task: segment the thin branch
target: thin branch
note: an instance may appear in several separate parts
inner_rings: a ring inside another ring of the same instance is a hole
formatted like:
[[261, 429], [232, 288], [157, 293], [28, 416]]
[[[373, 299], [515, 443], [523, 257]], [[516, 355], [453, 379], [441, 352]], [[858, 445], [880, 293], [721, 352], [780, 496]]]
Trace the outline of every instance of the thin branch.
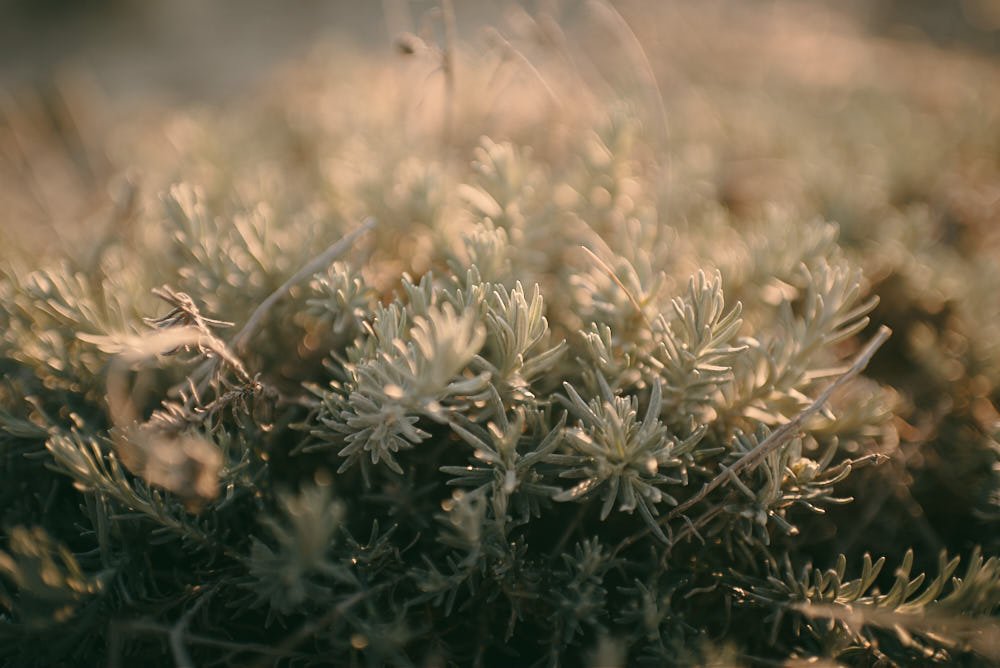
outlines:
[[594, 252], [585, 246], [581, 245], [580, 248], [586, 252], [623, 292], [638, 314], [650, 330], [654, 329], [653, 325], [646, 314], [641, 304], [608, 264]]
[[590, 0], [588, 6], [592, 13], [596, 15], [617, 34], [622, 44], [630, 48], [632, 59], [637, 69], [644, 75], [659, 117], [663, 143], [663, 157], [665, 176], [665, 186], [668, 195], [672, 186], [673, 174], [673, 162], [669, 144], [670, 140], [670, 125], [662, 91], [657, 80], [655, 72], [639, 38], [621, 13], [608, 0]]
[[[687, 522], [681, 529], [671, 536], [671, 542], [667, 549], [663, 550], [660, 560], [661, 567], [665, 567], [671, 554], [673, 547], [686, 538], [697, 538], [702, 544], [706, 543], [704, 537], [699, 533], [699, 529], [709, 524], [712, 520], [723, 512], [726, 507], [722, 504], [718, 504], [710, 508], [695, 520]], [[614, 554], [617, 555], [617, 548]]]
[[[292, 654], [299, 645], [311, 636], [331, 624], [357, 604], [383, 587], [376, 587], [372, 589], [357, 592], [339, 603], [323, 615], [307, 622], [295, 632], [274, 647], [276, 653]], [[256, 668], [263, 668], [267, 664], [261, 663], [255, 664]], [[394, 583], [386, 583], [387, 586]]]
[[215, 590], [213, 590], [199, 598], [177, 621], [169, 630], [168, 634], [169, 644], [174, 658], [175, 668], [195, 668], [195, 665], [189, 654], [185, 645], [185, 634], [192, 618], [197, 612], [211, 597]]
[[572, 520], [568, 524], [550, 553], [549, 560], [554, 561], [563, 551], [565, 545], [571, 536], [579, 527], [588, 508], [589, 503], [581, 503], [578, 511]]
[[590, 0], [587, 7], [604, 22], [612, 31], [616, 33], [622, 44], [630, 50], [632, 59], [645, 78], [660, 117], [664, 141], [669, 138], [669, 127], [668, 118], [662, 93], [658, 83], [652, 66], [640, 40], [620, 12], [610, 3], [605, 0]]
[[454, 139], [453, 135], [457, 101], [456, 96], [457, 83], [456, 62], [457, 33], [454, 7], [451, 0], [441, 0], [440, 9], [444, 36], [442, 54], [442, 67], [445, 79], [446, 103], [443, 132], [446, 148]]
[[[660, 561], [661, 566], [665, 565], [671, 554], [672, 548], [683, 540], [689, 538], [695, 538], [704, 543], [704, 539], [698, 530], [709, 523], [725, 509], [724, 505], [720, 504], [710, 508], [695, 520], [688, 520], [680, 530], [673, 532], [669, 526], [665, 526], [669, 543], [663, 551]], [[623, 551], [651, 532], [650, 528], [644, 528], [643, 530], [632, 535], [623, 540], [613, 549], [609, 558], [614, 559]]]
[[494, 42], [502, 51], [502, 62], [514, 61], [532, 76], [544, 91], [553, 107], [560, 111], [565, 107], [554, 90], [549, 84], [539, 69], [518, 49], [495, 28], [489, 27], [486, 31], [486, 38]]
[[238, 354], [244, 352], [246, 345], [260, 326], [272, 307], [289, 292], [292, 287], [327, 267], [346, 252], [360, 236], [374, 228], [376, 221], [372, 218], [367, 218], [359, 228], [349, 233], [307, 263], [262, 302], [254, 311], [244, 326], [235, 336], [232, 340], [232, 347]]
[[[218, 648], [234, 653], [250, 653], [276, 657], [293, 657], [297, 654], [267, 645], [226, 640], [194, 633], [186, 632], [182, 638], [187, 644]], [[111, 631], [113, 639], [119, 645], [111, 644], [117, 649], [121, 642], [121, 630], [143, 633], [164, 634], [169, 636], [174, 628], [166, 625], [148, 620], [135, 620], [129, 622], [114, 624]], [[120, 664], [120, 649], [117, 654], [112, 654], [112, 668], [117, 668]]]
[[[665, 525], [706, 498], [710, 493], [728, 482], [745, 469], [755, 466], [769, 454], [784, 445], [799, 433], [804, 422], [820, 411], [835, 391], [864, 370], [876, 352], [891, 335], [891, 330], [883, 325], [877, 333], [859, 354], [847, 371], [827, 387], [812, 404], [791, 420], [777, 429], [750, 451], [707, 483], [696, 493], [658, 520], [657, 525]], [[710, 509], [680, 532], [672, 543], [690, 532], [694, 532], [718, 514], [714, 509]], [[622, 541], [612, 553], [617, 554], [651, 532], [648, 527]]]
[[876, 352], [891, 335], [891, 331], [887, 326], [882, 326], [872, 340], [868, 343], [845, 373], [827, 387], [813, 403], [794, 418], [774, 431], [754, 448], [706, 484], [694, 495], [676, 507], [659, 522], [664, 523], [678, 516], [702, 500], [713, 491], [744, 470], [755, 466], [769, 454], [793, 439], [800, 431], [805, 421], [820, 411], [835, 391], [864, 370]]
[[989, 617], [974, 617], [943, 613], [932, 609], [916, 614], [880, 608], [874, 605], [858, 603], [847, 605], [802, 602], [791, 604], [792, 608], [807, 617], [834, 620], [841, 622], [855, 633], [859, 633], [864, 626], [875, 626], [901, 634], [905, 631], [924, 635], [943, 645], [971, 651], [991, 661], [1000, 660], [1000, 623]]

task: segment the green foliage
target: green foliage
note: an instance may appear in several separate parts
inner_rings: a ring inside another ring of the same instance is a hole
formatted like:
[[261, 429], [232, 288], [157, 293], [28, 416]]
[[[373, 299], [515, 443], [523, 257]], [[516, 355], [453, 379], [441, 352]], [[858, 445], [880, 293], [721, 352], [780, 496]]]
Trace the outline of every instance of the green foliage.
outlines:
[[[0, 659], [7, 665], [377, 665], [508, 666], [762, 664], [826, 660], [853, 665], [975, 665], [1000, 659], [995, 641], [1000, 592], [995, 533], [1000, 483], [994, 401], [998, 375], [994, 265], [975, 265], [987, 287], [971, 284], [969, 265], [907, 236], [906, 217], [884, 227], [885, 258], [866, 251], [852, 229], [777, 208], [743, 216], [719, 194], [704, 193], [696, 167], [681, 160], [674, 177], [666, 164], [667, 146], [641, 108], [627, 99], [560, 110], [560, 141], [494, 119], [472, 92], [450, 101], [457, 123], [444, 150], [439, 129], [359, 113], [350, 132], [318, 111], [330, 105], [282, 99], [275, 114], [187, 118], [200, 142], [185, 149], [184, 177], [202, 185], [172, 185], [173, 167], [155, 173], [155, 189], [123, 229], [28, 273], [12, 262], [0, 276]], [[975, 472], [975, 499], [932, 527], [912, 495], [927, 494], [913, 458], [920, 429], [952, 490]], [[947, 323], [908, 315], [931, 285], [945, 293]], [[903, 329], [861, 375], [884, 338], [870, 325], [884, 319]], [[939, 262], [965, 279], [939, 285], [921, 271]], [[947, 521], [978, 529], [961, 539], [935, 540]], [[907, 542], [888, 546], [881, 529], [901, 525]], [[470, 92], [485, 75], [481, 64], [465, 72]], [[356, 238], [357, 222], [370, 214], [376, 225]], [[255, 158], [272, 150], [276, 173]], [[372, 109], [410, 106], [373, 99]]]

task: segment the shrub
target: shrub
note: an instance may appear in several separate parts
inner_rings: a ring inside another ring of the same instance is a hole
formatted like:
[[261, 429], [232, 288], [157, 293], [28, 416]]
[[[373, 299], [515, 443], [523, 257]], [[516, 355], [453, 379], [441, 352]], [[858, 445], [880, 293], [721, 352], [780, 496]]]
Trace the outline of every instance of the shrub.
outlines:
[[[661, 130], [628, 97], [602, 105], [587, 97], [576, 109], [525, 106], [496, 128], [477, 91], [492, 79], [486, 66], [466, 68], [443, 147], [436, 116], [414, 122], [415, 143], [389, 132], [391, 102], [368, 100], [381, 114], [352, 119], [351, 133], [295, 100], [298, 119], [249, 112], [227, 131], [225, 118], [187, 119], [197, 140], [184, 160], [205, 184], [169, 186], [155, 203], [134, 193], [120, 202], [108, 231], [77, 252], [30, 271], [15, 258], [0, 279], [0, 461], [3, 465], [0, 644], [8, 665], [395, 665], [662, 665], [828, 659], [854, 664], [974, 663], [998, 658], [993, 619], [1000, 601], [1000, 561], [957, 539], [944, 545], [964, 558], [898, 546], [887, 558], [864, 551], [881, 544], [876, 525], [905, 517], [880, 491], [899, 484], [899, 412], [923, 410], [897, 398], [917, 384], [877, 356], [889, 333], [869, 323], [873, 312], [901, 328], [938, 396], [991, 396], [999, 356], [985, 335], [942, 360], [932, 332], [918, 322], [920, 249], [901, 241], [898, 255], [870, 253], [858, 239], [841, 246], [839, 227], [786, 206], [743, 217], [701, 191], [689, 164], [670, 176]], [[989, 434], [964, 443], [987, 496], [995, 492]], [[958, 286], [953, 291], [960, 331], [988, 298]], [[539, 120], [568, 130], [564, 139], [531, 134]], [[861, 374], [872, 358], [879, 377], [906, 387], [897, 392]], [[667, 183], [678, 190], [675, 218], [663, 207]], [[866, 272], [894, 301], [879, 307]], [[904, 239], [906, 226], [887, 225], [885, 238]], [[965, 352], [981, 374], [954, 365]], [[946, 251], [926, 249], [934, 267]], [[477, 127], [498, 137], [469, 139]], [[979, 509], [992, 522], [988, 497]]]

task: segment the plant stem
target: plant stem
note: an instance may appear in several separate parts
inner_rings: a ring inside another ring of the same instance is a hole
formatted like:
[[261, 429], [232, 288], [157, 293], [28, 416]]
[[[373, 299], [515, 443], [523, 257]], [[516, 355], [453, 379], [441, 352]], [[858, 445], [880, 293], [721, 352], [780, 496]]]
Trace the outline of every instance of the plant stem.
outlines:
[[367, 218], [359, 228], [349, 233], [308, 262], [261, 303], [254, 311], [244, 326], [235, 336], [232, 341], [232, 348], [238, 354], [244, 352], [246, 345], [258, 329], [271, 308], [294, 286], [314, 274], [326, 268], [347, 251], [359, 237], [374, 227], [377, 222], [372, 218]]

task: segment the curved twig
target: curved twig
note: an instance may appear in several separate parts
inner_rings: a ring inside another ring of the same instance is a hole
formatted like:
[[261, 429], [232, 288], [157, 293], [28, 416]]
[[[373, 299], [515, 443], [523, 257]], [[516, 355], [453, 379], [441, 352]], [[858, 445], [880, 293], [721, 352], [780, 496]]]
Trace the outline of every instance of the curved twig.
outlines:
[[244, 326], [233, 338], [231, 344], [233, 350], [238, 354], [244, 351], [246, 345], [260, 326], [271, 308], [290, 291], [292, 287], [327, 267], [347, 251], [357, 239], [376, 225], [375, 218], [367, 218], [359, 228], [349, 233], [326, 249], [325, 251], [308, 262], [262, 302], [254, 311]]

